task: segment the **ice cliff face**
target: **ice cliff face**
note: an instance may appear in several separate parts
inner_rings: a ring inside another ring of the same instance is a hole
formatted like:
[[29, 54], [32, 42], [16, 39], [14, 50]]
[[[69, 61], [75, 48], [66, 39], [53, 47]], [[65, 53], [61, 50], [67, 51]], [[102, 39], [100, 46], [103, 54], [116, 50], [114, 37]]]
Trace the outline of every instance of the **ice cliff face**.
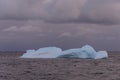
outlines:
[[27, 52], [22, 55], [21, 58], [83, 58], [98, 59], [107, 58], [108, 56], [107, 51], [102, 51], [96, 52], [93, 47], [90, 46], [90, 45], [86, 45], [81, 48], [70, 49], [68, 50], [62, 51], [62, 49], [61, 48], [53, 47], [49, 47], [41, 48], [37, 50], [27, 50]]

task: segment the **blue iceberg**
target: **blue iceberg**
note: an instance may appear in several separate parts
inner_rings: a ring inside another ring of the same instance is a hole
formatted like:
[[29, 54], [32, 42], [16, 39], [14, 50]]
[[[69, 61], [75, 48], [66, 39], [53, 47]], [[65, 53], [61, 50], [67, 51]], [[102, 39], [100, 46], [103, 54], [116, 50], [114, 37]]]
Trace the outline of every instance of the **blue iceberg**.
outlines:
[[96, 52], [93, 47], [89, 46], [90, 45], [86, 45], [81, 48], [75, 49], [71, 49], [63, 51], [61, 55], [58, 56], [58, 58], [85, 58], [96, 59], [107, 58], [108, 56], [107, 51], [102, 51]]
[[26, 53], [25, 53], [20, 57], [23, 58], [83, 58], [98, 59], [107, 58], [108, 56], [108, 55], [107, 51], [100, 51], [96, 52], [93, 47], [90, 46], [90, 45], [86, 45], [81, 48], [70, 49], [68, 50], [62, 51], [62, 49], [57, 47], [49, 47], [41, 48], [37, 50], [27, 50]]
[[62, 49], [55, 47], [44, 47], [46, 48], [41, 48], [35, 51], [36, 50], [27, 50], [26, 53], [25, 53], [20, 57], [23, 58], [55, 58], [62, 53]]

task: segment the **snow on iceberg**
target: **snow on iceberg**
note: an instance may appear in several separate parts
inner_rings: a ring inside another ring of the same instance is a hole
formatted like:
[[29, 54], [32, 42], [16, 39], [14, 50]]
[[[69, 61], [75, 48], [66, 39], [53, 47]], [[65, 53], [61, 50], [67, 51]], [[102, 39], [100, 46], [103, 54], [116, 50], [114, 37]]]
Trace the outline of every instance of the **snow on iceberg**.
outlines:
[[61, 48], [53, 47], [49, 47], [41, 48], [35, 51], [36, 50], [27, 50], [27, 52], [22, 55], [21, 58], [83, 58], [98, 59], [107, 58], [108, 56], [107, 51], [102, 51], [96, 52], [93, 47], [90, 46], [90, 45], [86, 45], [81, 48], [80, 48], [71, 49], [63, 51], [62, 50]]

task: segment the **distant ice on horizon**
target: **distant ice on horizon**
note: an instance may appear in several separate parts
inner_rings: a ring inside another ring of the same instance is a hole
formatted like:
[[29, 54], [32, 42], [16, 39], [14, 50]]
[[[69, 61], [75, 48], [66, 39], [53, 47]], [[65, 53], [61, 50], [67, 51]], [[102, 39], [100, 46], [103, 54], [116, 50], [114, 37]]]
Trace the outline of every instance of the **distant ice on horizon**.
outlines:
[[41, 48], [37, 50], [27, 50], [26, 53], [25, 53], [19, 58], [83, 58], [88, 59], [86, 58], [94, 59], [98, 59], [107, 58], [108, 56], [108, 55], [107, 51], [98, 51], [97, 53], [93, 47], [89, 45], [86, 45], [81, 48], [70, 49], [68, 50], [62, 51], [62, 49], [57, 47], [49, 47]]

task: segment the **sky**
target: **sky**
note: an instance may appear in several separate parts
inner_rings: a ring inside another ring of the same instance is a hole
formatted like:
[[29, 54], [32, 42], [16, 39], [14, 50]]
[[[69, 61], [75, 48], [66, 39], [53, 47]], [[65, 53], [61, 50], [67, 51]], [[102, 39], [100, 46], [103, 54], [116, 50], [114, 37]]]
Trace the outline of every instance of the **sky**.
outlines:
[[120, 4], [120, 0], [0, 0], [0, 51], [23, 51], [29, 49], [37, 49], [42, 47], [55, 46], [59, 47], [63, 49], [77, 48], [82, 46], [88, 44], [92, 46], [97, 50], [119, 51], [120, 51]]

